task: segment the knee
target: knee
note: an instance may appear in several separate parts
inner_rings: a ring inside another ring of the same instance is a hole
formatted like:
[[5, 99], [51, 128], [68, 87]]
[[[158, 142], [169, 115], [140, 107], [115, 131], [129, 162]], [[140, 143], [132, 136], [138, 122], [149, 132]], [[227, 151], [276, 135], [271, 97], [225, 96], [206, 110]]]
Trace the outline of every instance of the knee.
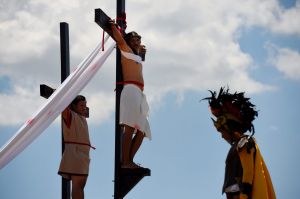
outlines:
[[134, 130], [135, 129], [129, 126], [125, 125], [122, 127], [122, 132], [125, 133], [126, 133], [129, 134], [127, 133], [133, 134]]
[[146, 135], [142, 132], [138, 130], [136, 134], [136, 136], [141, 137], [139, 138], [144, 138], [145, 136]]
[[86, 179], [78, 179], [74, 180], [73, 178], [72, 183], [72, 187], [77, 190], [83, 190], [85, 186], [86, 183]]

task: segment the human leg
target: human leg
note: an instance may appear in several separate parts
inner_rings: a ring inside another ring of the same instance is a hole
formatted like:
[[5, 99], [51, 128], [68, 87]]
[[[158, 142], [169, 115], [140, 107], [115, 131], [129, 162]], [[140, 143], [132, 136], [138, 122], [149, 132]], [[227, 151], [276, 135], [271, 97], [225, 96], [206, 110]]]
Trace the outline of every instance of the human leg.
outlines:
[[73, 175], [71, 176], [72, 186], [72, 199], [84, 199], [84, 188], [86, 184], [87, 178], [87, 176], [77, 176]]
[[134, 132], [134, 128], [131, 127], [126, 125], [123, 125], [122, 143], [122, 167], [125, 168], [132, 168], [134, 166], [130, 158], [130, 153], [132, 145], [132, 137]]
[[137, 152], [141, 145], [144, 138], [144, 133], [138, 130], [136, 134], [135, 134], [133, 139], [132, 140], [132, 144], [130, 152], [130, 159], [132, 163], [133, 161], [133, 160]]

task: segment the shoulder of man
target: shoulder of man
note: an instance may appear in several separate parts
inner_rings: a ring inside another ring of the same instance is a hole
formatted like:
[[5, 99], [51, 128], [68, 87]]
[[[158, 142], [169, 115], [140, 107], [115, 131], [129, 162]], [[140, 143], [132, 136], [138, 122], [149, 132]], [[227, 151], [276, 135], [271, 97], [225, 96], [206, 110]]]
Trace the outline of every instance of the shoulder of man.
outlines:
[[254, 141], [253, 137], [244, 136], [246, 137], [242, 137], [239, 141], [237, 145], [238, 150], [241, 150], [245, 148], [246, 149], [249, 154], [251, 150], [253, 148], [255, 148], [255, 139]]

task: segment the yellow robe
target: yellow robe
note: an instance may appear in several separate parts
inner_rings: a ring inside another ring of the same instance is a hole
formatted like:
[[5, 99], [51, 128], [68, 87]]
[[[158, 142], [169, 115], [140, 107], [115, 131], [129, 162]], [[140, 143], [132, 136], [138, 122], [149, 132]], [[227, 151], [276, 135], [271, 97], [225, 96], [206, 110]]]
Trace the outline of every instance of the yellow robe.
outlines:
[[[240, 149], [238, 149], [238, 152], [240, 159], [242, 165], [243, 171], [242, 183], [248, 183], [253, 186], [252, 187], [252, 198], [250, 199], [276, 199], [275, 191], [274, 191], [270, 175], [267, 168], [259, 149], [257, 144], [255, 142], [255, 148], [256, 149], [252, 148], [249, 154], [245, 146]], [[254, 154], [255, 150], [256, 152], [255, 157]]]

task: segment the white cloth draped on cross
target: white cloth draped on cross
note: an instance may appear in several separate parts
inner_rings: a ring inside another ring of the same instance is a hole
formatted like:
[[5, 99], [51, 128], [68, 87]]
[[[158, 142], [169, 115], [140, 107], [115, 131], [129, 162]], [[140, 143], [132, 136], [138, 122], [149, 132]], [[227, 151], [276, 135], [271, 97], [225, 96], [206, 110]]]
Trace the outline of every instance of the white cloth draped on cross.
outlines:
[[[60, 114], [71, 102], [78, 94], [88, 83], [92, 79], [95, 74], [101, 67], [112, 52], [115, 46], [115, 42], [112, 40], [110, 46], [102, 53], [104, 54], [99, 55], [102, 46], [102, 42], [86, 57], [68, 77], [55, 91], [47, 100], [45, 104], [33, 115], [33, 117], [26, 121], [23, 125], [10, 140], [8, 140], [6, 144], [4, 144], [0, 150], [0, 170], [5, 166], [14, 158], [20, 153], [38, 137]], [[104, 41], [105, 42], [110, 38], [107, 36]]]

